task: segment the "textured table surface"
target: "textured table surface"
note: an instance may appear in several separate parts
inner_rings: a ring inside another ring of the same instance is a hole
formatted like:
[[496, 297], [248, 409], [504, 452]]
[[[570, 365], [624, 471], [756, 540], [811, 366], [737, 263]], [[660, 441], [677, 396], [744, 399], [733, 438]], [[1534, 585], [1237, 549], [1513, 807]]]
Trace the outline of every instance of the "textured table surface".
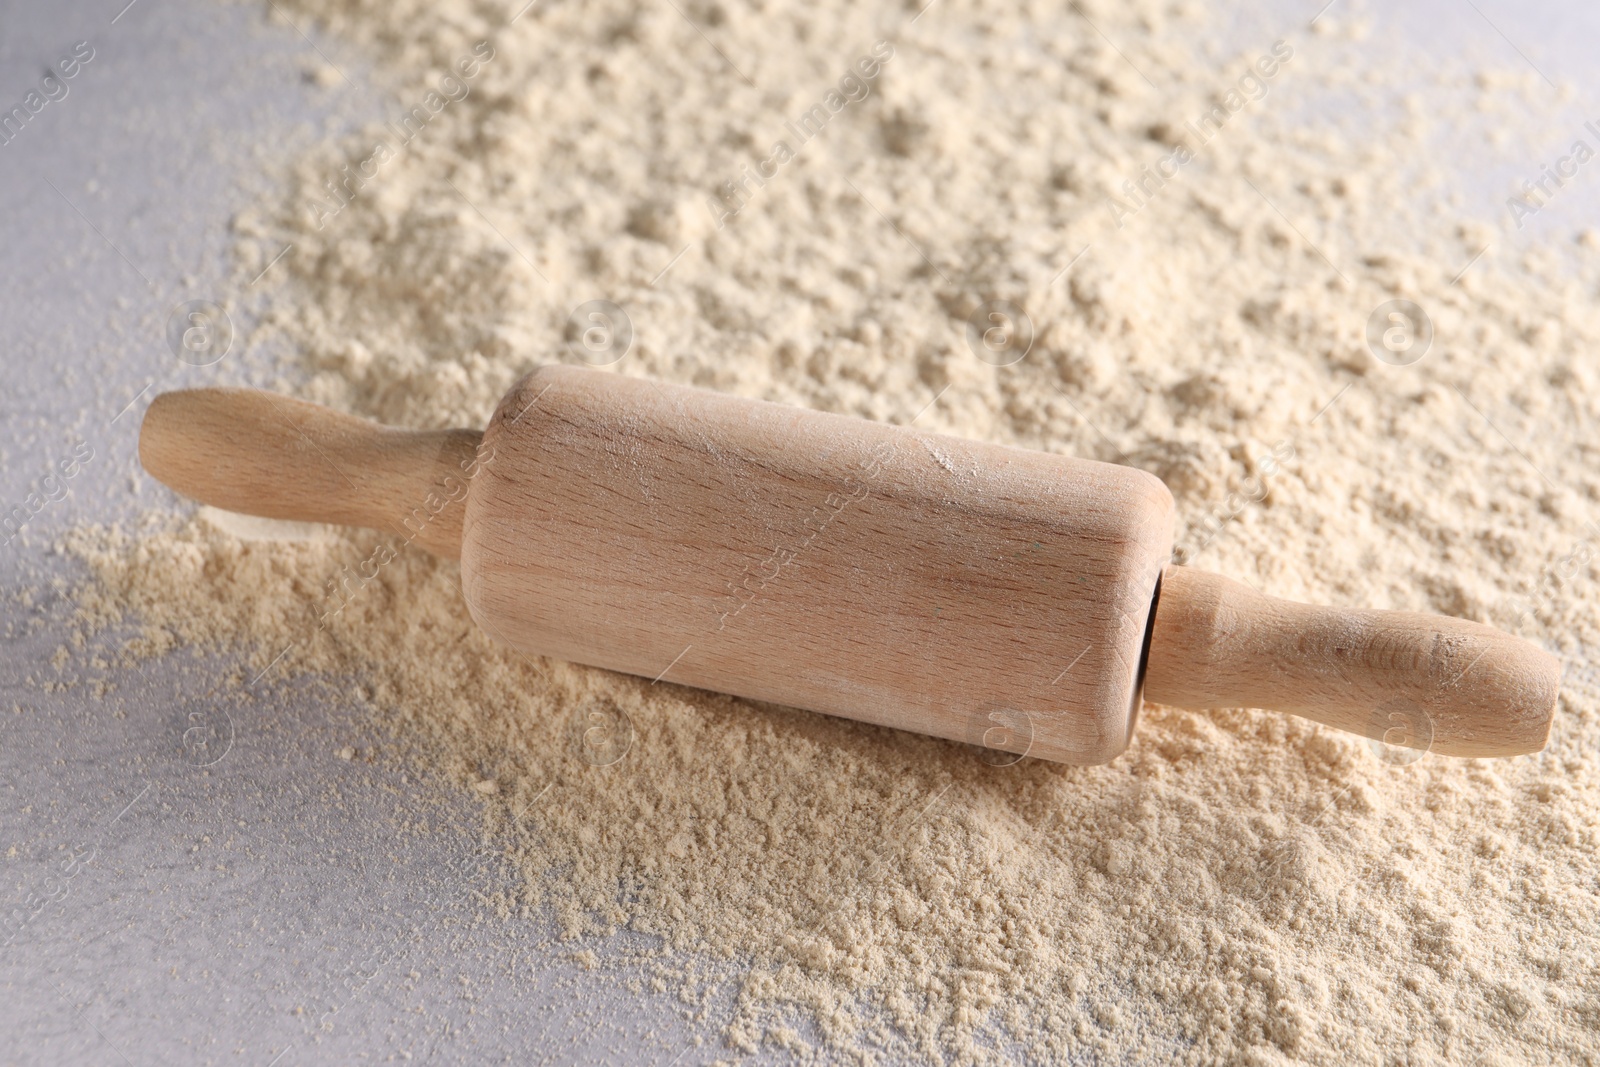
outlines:
[[[418, 1058], [693, 1063], [714, 1059], [728, 999], [689, 1009], [670, 994], [627, 994], [545, 946], [539, 924], [480, 923], [475, 891], [499, 877], [494, 856], [481, 850], [471, 803], [442, 811], [420, 797], [399, 766], [338, 758], [341, 748], [369, 749], [357, 709], [284, 689], [273, 702], [233, 710], [211, 698], [233, 663], [180, 654], [130, 670], [96, 664], [96, 648], [71, 645], [71, 582], [82, 573], [50, 544], [77, 521], [129, 521], [166, 500], [136, 468], [135, 439], [142, 406], [160, 389], [262, 377], [268, 364], [241, 344], [221, 370], [181, 364], [166, 340], [172, 309], [188, 301], [233, 299], [227, 221], [277, 160], [377, 109], [381, 101], [317, 87], [305, 74], [312, 49], [330, 49], [342, 68], [359, 72], [363, 58], [264, 20], [256, 7], [173, 0], [33, 4], [0, 0], [0, 109], [20, 103], [51, 64], [85, 41], [94, 53], [67, 87], [0, 148], [0, 411], [0, 502], [21, 504], [63, 458], [92, 449], [91, 459], [0, 553], [0, 888], [7, 917], [0, 933], [0, 1063], [298, 1063]], [[1370, 17], [1418, 42], [1418, 63], [1460, 47], [1594, 85], [1586, 44], [1596, 39], [1600, 17], [1583, 6], [1437, 0]], [[1500, 195], [1526, 159], [1510, 155], [1462, 180], [1480, 202]], [[1318, 5], [1270, 3], [1248, 13], [1251, 24], [1305, 21]], [[1595, 194], [1582, 188], [1564, 210], [1594, 216]], [[412, 833], [422, 819], [447, 832]]]

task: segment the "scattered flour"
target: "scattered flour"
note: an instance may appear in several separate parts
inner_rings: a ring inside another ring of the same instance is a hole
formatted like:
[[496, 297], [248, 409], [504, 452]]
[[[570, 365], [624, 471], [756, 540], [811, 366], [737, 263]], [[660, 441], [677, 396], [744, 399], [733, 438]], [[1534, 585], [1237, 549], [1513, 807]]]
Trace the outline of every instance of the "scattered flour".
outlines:
[[[625, 308], [635, 339], [615, 370], [1134, 465], [1163, 476], [1195, 529], [1288, 443], [1265, 483], [1189, 560], [1290, 598], [1443, 612], [1512, 627], [1569, 658], [1568, 678], [1549, 751], [1516, 761], [1386, 760], [1364, 741], [1273, 714], [1146, 709], [1132, 749], [1110, 767], [990, 766], [958, 745], [517, 655], [493, 646], [467, 618], [455, 566], [404, 550], [322, 627], [327, 588], [384, 541], [355, 530], [275, 542], [197, 518], [137, 532], [79, 530], [72, 542], [96, 573], [82, 600], [91, 621], [137, 620], [136, 657], [202, 644], [240, 646], [277, 671], [358, 678], [394, 737], [481, 798], [488, 828], [526, 875], [503, 915], [555, 914], [584, 967], [603, 967], [609, 930], [656, 933], [674, 948], [736, 962], [743, 979], [727, 1042], [806, 1055], [796, 1010], [841, 1057], [884, 1048], [958, 1060], [1158, 1057], [1198, 1063], [1593, 1063], [1600, 1059], [1600, 733], [1593, 527], [1600, 492], [1595, 241], [1515, 246], [1506, 216], [1471, 221], [1419, 147], [1440, 134], [1424, 91], [1349, 123], [1307, 122], [1298, 110], [1315, 89], [1371, 102], [1363, 21], [1340, 10], [1272, 30], [1223, 60], [1194, 53], [1214, 19], [1198, 2], [1012, 4], [983, 0], [870, 8], [838, 3], [608, 0], [520, 4], [282, 0], [275, 8], [364, 49], [429, 121], [405, 144], [391, 123], [300, 164], [291, 195], [238, 218], [241, 277], [256, 275], [289, 242], [257, 340], [286, 339], [298, 355], [283, 388], [401, 425], [482, 425], [504, 389], [539, 361], [574, 359], [568, 315], [592, 298]], [[747, 176], [880, 40], [893, 47], [869, 88], [760, 185]], [[1364, 336], [1373, 309], [1399, 297], [1426, 308], [1433, 346], [1410, 367], [1375, 359]], [[1034, 336], [1024, 359], [1000, 367], [968, 348], [967, 319], [994, 299], [1026, 309]], [[1443, 71], [1489, 125], [1519, 123], [1529, 78]], [[1262, 86], [1171, 178], [1147, 178], [1226, 93]], [[627, 717], [632, 743], [615, 761], [584, 759], [574, 741], [599, 707]], [[380, 154], [385, 159], [330, 212], [328, 183]], [[442, 79], [470, 55], [481, 60], [459, 99]], [[733, 179], [750, 195], [731, 219], [714, 212]], [[1280, 57], [1273, 77], [1248, 80], [1265, 55]]]

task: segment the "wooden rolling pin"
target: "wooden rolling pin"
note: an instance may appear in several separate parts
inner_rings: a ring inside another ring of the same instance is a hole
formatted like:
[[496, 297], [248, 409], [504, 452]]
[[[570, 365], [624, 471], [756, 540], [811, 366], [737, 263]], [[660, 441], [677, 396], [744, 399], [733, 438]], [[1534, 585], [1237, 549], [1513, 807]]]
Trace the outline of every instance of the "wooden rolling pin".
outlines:
[[503, 399], [486, 431], [399, 431], [290, 398], [246, 390], [204, 389], [158, 395], [144, 419], [139, 450], [145, 469], [180, 493], [222, 508], [262, 516], [379, 528], [460, 562], [468, 610], [495, 639], [527, 652], [1071, 763], [1108, 762], [1127, 747], [1142, 698], [1170, 706], [1274, 708], [1378, 739], [1463, 757], [1532, 753], [1545, 745], [1558, 692], [1559, 661], [1533, 645], [1481, 624], [1428, 614], [1315, 607], [1271, 599], [1225, 578], [1170, 564], [1175, 502], [1158, 478], [1131, 468], [972, 441], [571, 366], [549, 366], [526, 377]]

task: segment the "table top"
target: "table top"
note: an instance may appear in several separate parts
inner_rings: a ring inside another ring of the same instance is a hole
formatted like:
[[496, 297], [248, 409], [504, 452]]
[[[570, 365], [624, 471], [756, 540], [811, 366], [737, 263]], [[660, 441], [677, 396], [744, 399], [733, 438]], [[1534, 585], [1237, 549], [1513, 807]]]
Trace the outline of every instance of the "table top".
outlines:
[[[134, 521], [160, 498], [136, 465], [137, 420], [153, 392], [218, 380], [175, 359], [166, 334], [175, 307], [229, 296], [229, 218], [297, 149], [377, 113], [378, 101], [323, 91], [304, 76], [310, 41], [249, 6], [166, 0], [26, 4], [0, 0], [0, 109], [22, 101], [50, 63], [85, 41], [92, 53], [75, 79], [0, 149], [4, 236], [0, 251], [4, 432], [0, 434], [0, 502], [21, 502], [56, 460], [86, 442], [93, 454], [62, 499], [48, 502], [0, 553], [0, 892], [11, 915], [0, 934], [0, 1061], [11, 1063], [300, 1063], [427, 1058], [699, 1064], [721, 1056], [720, 1024], [732, 1015], [733, 986], [693, 1006], [668, 993], [632, 992], [613, 974], [590, 972], [540, 923], [483, 923], [476, 892], [499, 875], [469, 799], [443, 805], [398, 763], [343, 759], [340, 750], [374, 748], [358, 708], [291, 686], [267, 716], [260, 707], [235, 715], [206, 698], [237, 661], [178, 654], [127, 669], [95, 664], [116, 633], [85, 649], [72, 646], [70, 580], [82, 572], [51, 548], [60, 533], [80, 521]], [[1412, 4], [1387, 26], [1443, 53], [1466, 46], [1582, 82], [1600, 15], [1577, 4], [1439, 3]], [[1498, 196], [1527, 160], [1511, 153], [1464, 179], [1480, 200]], [[271, 381], [276, 372], [266, 352], [231, 356], [229, 381]], [[1305, 6], [1277, 3], [1254, 7], [1247, 18], [1261, 20]], [[1580, 214], [1600, 200], [1587, 189], [1572, 194]]]

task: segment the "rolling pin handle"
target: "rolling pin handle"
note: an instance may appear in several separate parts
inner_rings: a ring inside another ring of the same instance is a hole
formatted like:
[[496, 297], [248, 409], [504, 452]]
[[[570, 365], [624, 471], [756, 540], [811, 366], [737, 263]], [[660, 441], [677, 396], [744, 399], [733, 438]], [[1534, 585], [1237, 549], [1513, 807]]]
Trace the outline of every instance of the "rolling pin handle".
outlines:
[[249, 389], [207, 388], [163, 393], [153, 400], [140, 427], [139, 453], [144, 469], [177, 492], [212, 506], [262, 517], [382, 529], [446, 558], [459, 557], [464, 501], [471, 478], [488, 458], [478, 454], [482, 433], [470, 430], [413, 431], [392, 428], [301, 400]]
[[1479, 623], [1422, 613], [1319, 607], [1270, 598], [1225, 577], [1171, 565], [1165, 571], [1151, 635], [1144, 694], [1151, 702], [1187, 708], [1251, 707], [1287, 712], [1376, 739], [1453, 756], [1508, 756], [1540, 751], [1547, 741], [1559, 689], [1561, 661], [1533, 644]]

